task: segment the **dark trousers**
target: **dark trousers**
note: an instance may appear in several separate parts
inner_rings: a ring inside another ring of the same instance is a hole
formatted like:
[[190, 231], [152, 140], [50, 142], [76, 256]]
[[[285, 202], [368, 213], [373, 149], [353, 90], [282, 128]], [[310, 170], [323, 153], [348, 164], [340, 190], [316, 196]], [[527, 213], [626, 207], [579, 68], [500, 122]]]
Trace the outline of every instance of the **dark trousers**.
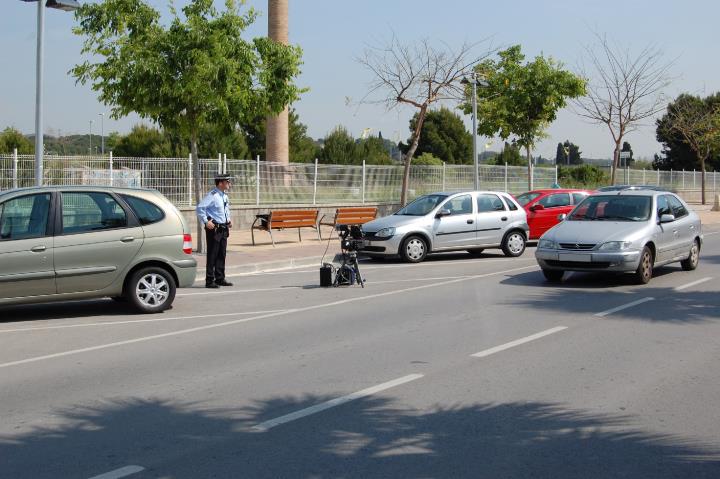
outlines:
[[227, 244], [228, 232], [226, 228], [222, 229], [217, 227], [213, 230], [206, 229], [206, 242], [207, 246], [206, 267], [206, 284], [217, 282], [221, 282], [225, 280], [225, 265]]

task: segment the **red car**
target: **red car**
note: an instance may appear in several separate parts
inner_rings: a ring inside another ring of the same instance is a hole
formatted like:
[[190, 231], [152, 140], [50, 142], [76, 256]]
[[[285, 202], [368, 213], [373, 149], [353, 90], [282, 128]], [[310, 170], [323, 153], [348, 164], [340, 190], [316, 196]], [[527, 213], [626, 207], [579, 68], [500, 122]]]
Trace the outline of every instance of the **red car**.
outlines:
[[537, 239], [548, 230], [554, 226], [559, 222], [558, 215], [563, 214], [568, 214], [571, 210], [591, 193], [591, 191], [575, 189], [545, 189], [541, 190], [536, 190], [524, 193], [516, 197], [517, 201], [526, 210], [531, 240]]

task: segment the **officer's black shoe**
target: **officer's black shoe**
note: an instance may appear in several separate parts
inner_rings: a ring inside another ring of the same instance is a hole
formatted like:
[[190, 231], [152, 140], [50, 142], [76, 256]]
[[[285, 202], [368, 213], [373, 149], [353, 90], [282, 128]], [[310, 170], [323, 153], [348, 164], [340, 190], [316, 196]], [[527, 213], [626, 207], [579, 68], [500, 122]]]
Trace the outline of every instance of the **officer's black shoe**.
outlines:
[[219, 286], [233, 286], [233, 283], [229, 282], [225, 280], [221, 280], [223, 281], [218, 281], [215, 283]]
[[214, 283], [206, 283], [205, 287], [208, 288], [213, 289], [217, 289], [219, 288], [218, 284]]

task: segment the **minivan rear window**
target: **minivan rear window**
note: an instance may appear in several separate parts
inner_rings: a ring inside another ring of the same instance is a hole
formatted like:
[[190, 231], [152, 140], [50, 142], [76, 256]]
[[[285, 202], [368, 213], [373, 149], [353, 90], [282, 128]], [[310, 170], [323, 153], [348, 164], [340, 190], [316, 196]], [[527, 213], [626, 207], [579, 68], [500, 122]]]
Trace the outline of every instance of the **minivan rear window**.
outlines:
[[147, 225], [161, 221], [165, 216], [161, 208], [149, 201], [136, 197], [128, 195], [120, 195], [126, 201], [133, 211], [142, 225]]

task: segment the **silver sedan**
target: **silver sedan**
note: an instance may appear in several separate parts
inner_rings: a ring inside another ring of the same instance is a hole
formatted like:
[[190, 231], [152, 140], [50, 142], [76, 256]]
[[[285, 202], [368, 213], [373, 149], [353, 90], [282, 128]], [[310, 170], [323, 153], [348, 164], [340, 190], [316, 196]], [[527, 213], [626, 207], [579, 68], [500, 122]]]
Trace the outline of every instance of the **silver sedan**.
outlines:
[[638, 283], [647, 284], [652, 277], [654, 267], [680, 261], [683, 270], [692, 270], [697, 267], [703, 238], [700, 218], [679, 197], [669, 192], [646, 190], [625, 190], [615, 193], [598, 193], [587, 198], [574, 209], [568, 217], [541, 237], [536, 250], [536, 258], [546, 278], [550, 281], [561, 281], [565, 271], [593, 271], [628, 272], [634, 275]]
[[437, 193], [421, 196], [392, 215], [374, 220], [363, 225], [364, 241], [363, 253], [372, 257], [398, 256], [409, 262], [420, 262], [431, 252], [466, 250], [472, 254], [479, 254], [486, 248], [501, 248], [507, 256], [519, 256], [524, 252], [529, 229], [525, 210], [507, 193], [492, 191], [467, 191], [456, 193]]

